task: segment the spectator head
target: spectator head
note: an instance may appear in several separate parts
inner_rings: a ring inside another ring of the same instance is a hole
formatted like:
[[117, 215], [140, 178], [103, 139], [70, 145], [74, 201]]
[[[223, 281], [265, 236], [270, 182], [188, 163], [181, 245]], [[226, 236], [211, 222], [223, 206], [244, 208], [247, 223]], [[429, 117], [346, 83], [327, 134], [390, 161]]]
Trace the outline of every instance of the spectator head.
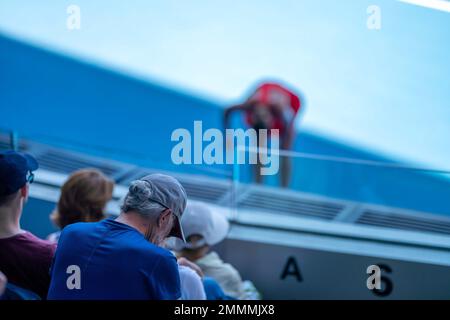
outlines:
[[229, 229], [229, 224], [227, 219], [223, 215], [212, 210], [205, 204], [201, 202], [192, 202], [190, 201], [186, 209], [182, 219], [182, 225], [186, 239], [185, 243], [177, 240], [172, 243], [173, 247], [176, 251], [183, 251], [181, 255], [189, 258], [193, 256], [200, 258], [197, 253], [207, 254], [208, 248], [219, 243], [226, 237]]
[[78, 222], [94, 222], [102, 220], [105, 216], [105, 208], [107, 203], [111, 200], [114, 186], [114, 182], [108, 178], [102, 173], [95, 169], [83, 169], [75, 172], [69, 177], [62, 187], [60, 196], [56, 209], [51, 216], [51, 220], [61, 229], [70, 224]]
[[0, 153], [0, 208], [2, 211], [8, 211], [17, 216], [16, 218], [20, 217], [24, 204], [28, 198], [28, 184], [33, 182], [34, 176], [33, 171], [38, 170], [38, 163], [31, 155], [21, 153], [14, 151], [5, 151]]
[[181, 218], [186, 206], [187, 197], [184, 189], [180, 183], [173, 177], [161, 174], [152, 174], [132, 182], [128, 192], [124, 199], [121, 209], [125, 215], [137, 215], [141, 220], [145, 221], [146, 227], [145, 236], [150, 242], [161, 245], [165, 238], [169, 236], [173, 236], [185, 241], [183, 230], [181, 224]]

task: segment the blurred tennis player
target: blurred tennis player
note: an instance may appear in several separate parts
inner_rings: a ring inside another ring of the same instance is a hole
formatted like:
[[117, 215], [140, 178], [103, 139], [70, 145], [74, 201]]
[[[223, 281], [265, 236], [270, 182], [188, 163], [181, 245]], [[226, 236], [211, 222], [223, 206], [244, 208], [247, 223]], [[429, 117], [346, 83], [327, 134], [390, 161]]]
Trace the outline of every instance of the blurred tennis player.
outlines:
[[[256, 90], [244, 103], [227, 108], [224, 113], [224, 122], [225, 128], [229, 128], [230, 122], [230, 116], [232, 112], [237, 111], [243, 112], [245, 122], [250, 127], [254, 129], [258, 132], [259, 129], [267, 129], [269, 135], [271, 129], [279, 129], [279, 141], [280, 149], [287, 150], [291, 148], [295, 134], [294, 121], [297, 114], [301, 108], [301, 102], [298, 94], [296, 94], [282, 85], [275, 83], [262, 83]], [[289, 183], [291, 171], [291, 166], [289, 157], [281, 156], [281, 174], [280, 178], [282, 187], [287, 187]], [[262, 183], [262, 177], [260, 173], [261, 164], [259, 160], [254, 167], [255, 171], [255, 179], [257, 183]], [[263, 149], [267, 147], [265, 139], [258, 139], [258, 147]]]

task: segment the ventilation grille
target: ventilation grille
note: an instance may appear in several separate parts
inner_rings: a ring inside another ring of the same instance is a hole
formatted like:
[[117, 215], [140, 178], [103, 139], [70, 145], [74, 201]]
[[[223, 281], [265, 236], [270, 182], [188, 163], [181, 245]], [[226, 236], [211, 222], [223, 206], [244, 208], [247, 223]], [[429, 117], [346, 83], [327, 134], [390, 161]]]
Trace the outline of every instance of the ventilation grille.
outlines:
[[[187, 176], [174, 174], [175, 173], [166, 173], [173, 176], [181, 183], [185, 190], [189, 199], [204, 201], [212, 203], [216, 203], [229, 191], [229, 187], [226, 183], [207, 177], [203, 179], [197, 178], [191, 178]], [[158, 173], [162, 173], [162, 171], [154, 170], [137, 170], [131, 174], [128, 175], [119, 181], [121, 185], [128, 186], [130, 182], [150, 174]]]
[[280, 194], [274, 194], [267, 192], [256, 191], [251, 193], [246, 197], [238, 202], [238, 207], [248, 209], [256, 209], [271, 212], [316, 218], [330, 220], [334, 219], [344, 208], [345, 206], [333, 203], [307, 199], [304, 199], [297, 196], [292, 196]]
[[450, 235], [450, 220], [427, 218], [423, 217], [413, 217], [409, 215], [390, 213], [374, 210], [365, 210], [355, 223], [360, 224], [369, 225], [382, 227], [399, 229], [413, 231], [420, 231], [437, 233]]
[[6, 150], [11, 148], [10, 143], [8, 142], [6, 142], [2, 140], [0, 140], [0, 150]]
[[124, 186], [128, 187], [131, 182], [135, 180], [137, 180], [147, 175], [153, 174], [159, 172], [156, 170], [150, 170], [138, 168], [127, 173], [117, 180], [117, 182]]
[[[0, 150], [7, 150], [11, 149], [11, 145], [10, 140], [9, 138], [3, 137], [0, 136]], [[24, 142], [20, 141], [19, 144], [19, 150], [21, 151], [25, 151], [28, 149], [26, 144]]]
[[110, 177], [114, 177], [121, 171], [120, 167], [98, 161], [94, 161], [84, 157], [77, 156], [71, 153], [65, 153], [65, 152], [49, 150], [37, 157], [40, 167], [47, 170], [55, 171], [61, 173], [69, 174], [76, 170], [84, 168], [95, 168], [101, 171], [106, 175]]
[[184, 178], [178, 178], [178, 179], [185, 189], [188, 197], [195, 200], [200, 200], [215, 203], [221, 199], [228, 190], [226, 185], [215, 183], [209, 183], [206, 181], [189, 180]]

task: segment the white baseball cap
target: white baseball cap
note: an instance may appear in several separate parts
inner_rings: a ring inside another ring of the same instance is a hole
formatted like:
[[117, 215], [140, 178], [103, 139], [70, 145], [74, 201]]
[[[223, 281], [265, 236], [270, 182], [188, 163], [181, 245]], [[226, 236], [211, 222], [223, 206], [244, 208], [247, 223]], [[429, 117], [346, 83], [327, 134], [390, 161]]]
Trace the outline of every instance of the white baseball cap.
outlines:
[[[214, 211], [207, 205], [205, 203], [189, 200], [181, 219], [181, 223], [186, 241], [185, 243], [176, 238], [171, 244], [174, 250], [178, 251], [185, 248], [194, 249], [198, 248], [204, 245], [212, 246], [222, 241], [228, 233], [229, 227], [229, 223], [225, 216], [219, 213]], [[202, 239], [194, 244], [188, 240], [191, 235], [198, 235], [202, 237]]]

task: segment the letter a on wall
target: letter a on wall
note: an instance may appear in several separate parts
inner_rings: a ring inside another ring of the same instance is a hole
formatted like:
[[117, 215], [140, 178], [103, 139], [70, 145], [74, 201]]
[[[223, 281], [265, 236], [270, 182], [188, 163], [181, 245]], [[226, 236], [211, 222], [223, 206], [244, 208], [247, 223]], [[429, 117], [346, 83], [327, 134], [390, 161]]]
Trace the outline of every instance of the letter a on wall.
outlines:
[[283, 280], [287, 278], [288, 277], [294, 277], [298, 282], [302, 282], [303, 280], [300, 269], [295, 258], [296, 257], [290, 256], [287, 261], [284, 267], [280, 278]]

